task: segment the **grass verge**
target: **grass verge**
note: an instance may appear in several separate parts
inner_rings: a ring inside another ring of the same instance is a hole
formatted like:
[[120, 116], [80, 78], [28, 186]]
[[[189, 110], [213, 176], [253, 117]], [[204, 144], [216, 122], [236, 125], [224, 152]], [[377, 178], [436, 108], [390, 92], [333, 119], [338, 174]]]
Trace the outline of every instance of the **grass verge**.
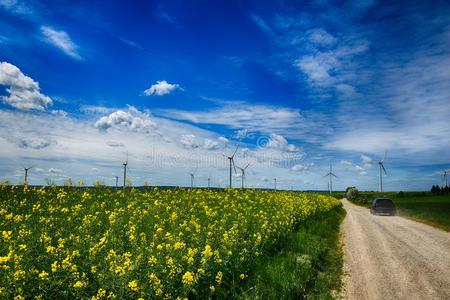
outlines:
[[272, 254], [261, 258], [256, 264], [253, 274], [249, 279], [246, 285], [246, 290], [238, 297], [242, 299], [278, 299], [333, 298], [340, 292], [343, 258], [343, 254], [340, 239], [340, 225], [345, 215], [345, 210], [340, 207], [317, 216], [310, 218], [299, 225], [299, 229], [286, 237]]
[[403, 192], [397, 193], [393, 192], [383, 193], [362, 192], [357, 199], [352, 201], [354, 203], [361, 206], [370, 207], [373, 199], [382, 196], [391, 198], [397, 206], [398, 214], [403, 217], [407, 218], [433, 226], [450, 232], [450, 195], [433, 195], [428, 192]]

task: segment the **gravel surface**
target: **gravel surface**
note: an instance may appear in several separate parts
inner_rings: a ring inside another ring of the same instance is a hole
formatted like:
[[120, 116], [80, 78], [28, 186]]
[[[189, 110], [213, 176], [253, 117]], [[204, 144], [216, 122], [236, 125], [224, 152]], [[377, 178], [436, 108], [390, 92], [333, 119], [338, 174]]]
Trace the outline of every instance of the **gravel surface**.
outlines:
[[344, 236], [344, 269], [346, 274], [344, 292], [344, 297], [350, 299], [450, 299], [450, 233], [416, 222], [396, 216], [371, 216], [369, 209], [355, 205], [344, 199], [343, 203], [347, 213], [343, 226]]

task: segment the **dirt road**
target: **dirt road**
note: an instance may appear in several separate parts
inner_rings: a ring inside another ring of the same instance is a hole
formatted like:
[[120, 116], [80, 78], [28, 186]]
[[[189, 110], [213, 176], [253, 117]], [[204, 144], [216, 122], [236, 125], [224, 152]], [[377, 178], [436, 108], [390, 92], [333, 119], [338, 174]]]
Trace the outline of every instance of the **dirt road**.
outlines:
[[343, 203], [347, 213], [343, 226], [344, 234], [344, 267], [347, 274], [345, 281], [345, 297], [350, 299], [450, 299], [450, 233], [419, 223], [399, 217], [381, 216], [373, 216], [367, 208], [357, 206], [343, 199]]

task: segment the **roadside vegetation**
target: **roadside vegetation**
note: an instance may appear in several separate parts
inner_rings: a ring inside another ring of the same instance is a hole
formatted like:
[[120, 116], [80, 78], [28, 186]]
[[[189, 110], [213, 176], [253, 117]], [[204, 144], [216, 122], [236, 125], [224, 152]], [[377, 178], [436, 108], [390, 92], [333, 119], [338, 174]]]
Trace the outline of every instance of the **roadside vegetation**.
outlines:
[[299, 224], [298, 230], [290, 234], [280, 242], [272, 253], [258, 260], [252, 276], [246, 286], [241, 298], [248, 299], [328, 299], [337, 297], [341, 290], [341, 281], [343, 262], [343, 256], [340, 237], [340, 225], [345, 215], [345, 211], [342, 207], [338, 207], [309, 219]]
[[[438, 194], [430, 192], [386, 192], [382, 193], [376, 192], [358, 192], [358, 195], [354, 199], [348, 198], [352, 202], [359, 205], [370, 207], [372, 200], [378, 197], [388, 197], [393, 200], [397, 207], [399, 215], [408, 218], [448, 231], [450, 231], [450, 195], [446, 194]], [[335, 193], [333, 196], [341, 198], [347, 197], [345, 193]]]
[[338, 244], [338, 229], [342, 214], [341, 203], [335, 198], [318, 194], [231, 189], [219, 190], [181, 189], [161, 190], [156, 188], [147, 190], [126, 189], [59, 187], [13, 187], [2, 184], [0, 190], [0, 298], [10, 299], [39, 298], [66, 299], [142, 299], [213, 298], [278, 298], [300, 298], [330, 295], [329, 288], [338, 290], [341, 267], [341, 254]]

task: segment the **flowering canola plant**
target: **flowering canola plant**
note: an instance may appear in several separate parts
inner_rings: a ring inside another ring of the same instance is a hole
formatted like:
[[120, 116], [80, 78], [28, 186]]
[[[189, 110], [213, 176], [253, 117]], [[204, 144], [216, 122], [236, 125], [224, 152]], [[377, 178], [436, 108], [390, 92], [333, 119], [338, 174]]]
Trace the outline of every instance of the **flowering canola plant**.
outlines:
[[206, 296], [225, 295], [229, 289], [251, 275], [251, 269], [256, 257], [264, 255], [285, 235], [293, 231], [296, 225], [307, 218], [341, 205], [337, 199], [319, 194], [246, 190], [173, 189], [163, 190], [157, 188], [144, 190], [130, 189], [125, 191], [105, 188], [48, 187], [44, 188], [12, 187], [2, 184], [0, 188], [0, 298], [74, 298], [93, 299], [150, 298], [179, 299]]

